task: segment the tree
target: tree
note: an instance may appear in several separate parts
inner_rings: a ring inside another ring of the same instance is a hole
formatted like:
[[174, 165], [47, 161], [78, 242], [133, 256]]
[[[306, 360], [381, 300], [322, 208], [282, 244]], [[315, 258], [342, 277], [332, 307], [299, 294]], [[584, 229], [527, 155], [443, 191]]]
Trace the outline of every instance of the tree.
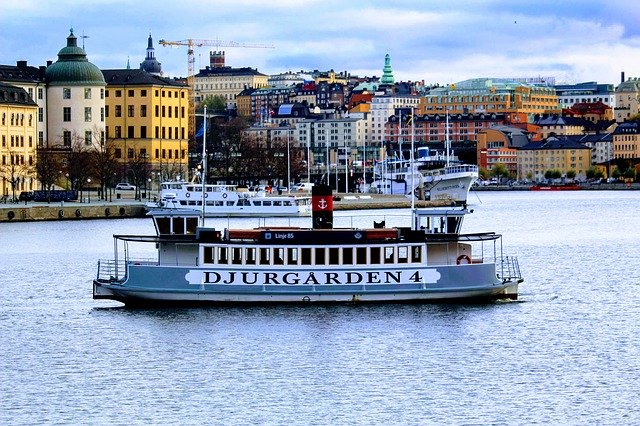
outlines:
[[25, 181], [26, 178], [33, 176], [34, 172], [32, 165], [25, 161], [24, 155], [18, 153], [18, 152], [10, 151], [8, 158], [9, 160], [7, 164], [3, 165], [0, 169], [0, 176], [6, 180], [11, 185], [12, 198], [16, 200], [16, 192]]
[[63, 164], [60, 152], [52, 148], [38, 147], [36, 151], [36, 159], [35, 172], [43, 190], [51, 190], [54, 184], [60, 180], [64, 174], [66, 178], [66, 166]]
[[106, 199], [107, 189], [112, 187], [116, 184], [115, 179], [120, 166], [115, 156], [114, 139], [108, 139], [105, 141], [98, 140], [94, 144], [94, 148], [91, 154], [91, 160], [93, 173], [100, 186], [101, 198]]
[[212, 96], [207, 96], [202, 102], [201, 107], [207, 106], [208, 112], [225, 112], [227, 108], [226, 105], [226, 101], [224, 97], [220, 95], [216, 95]]
[[503, 178], [508, 178], [510, 174], [509, 170], [507, 168], [504, 164], [498, 163], [493, 166], [492, 172], [492, 176], [496, 177], [500, 180]]
[[568, 170], [566, 174], [566, 177], [571, 180], [575, 179], [576, 175], [576, 171], [572, 169], [570, 170]]
[[75, 135], [73, 136], [71, 145], [64, 154], [64, 158], [66, 161], [68, 174], [72, 189], [82, 192], [82, 191], [88, 184], [90, 179], [94, 174], [92, 168], [92, 161], [90, 149], [92, 145], [86, 145], [84, 139]]

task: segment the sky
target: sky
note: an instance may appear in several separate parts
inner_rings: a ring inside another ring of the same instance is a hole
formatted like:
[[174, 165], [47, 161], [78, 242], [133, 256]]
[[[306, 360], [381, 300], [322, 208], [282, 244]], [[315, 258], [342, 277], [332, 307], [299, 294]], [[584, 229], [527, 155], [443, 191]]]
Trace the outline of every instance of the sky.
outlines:
[[627, 77], [640, 77], [640, 2], [624, 0], [485, 0], [411, 0], [362, 1], [314, 0], [155, 0], [1, 0], [0, 5], [0, 64], [14, 65], [17, 60], [27, 60], [29, 65], [44, 65], [47, 60], [55, 61], [72, 27], [81, 47], [83, 42], [90, 61], [102, 69], [126, 68], [128, 60], [134, 69], [144, 60], [149, 32], [153, 36], [156, 57], [167, 77], [187, 76], [187, 47], [162, 47], [157, 40], [179, 41], [189, 39], [269, 45], [273, 48], [203, 46], [195, 49], [195, 70], [209, 65], [209, 50], [225, 50], [227, 66], [256, 68], [260, 73], [273, 74], [289, 71], [345, 71], [358, 76], [382, 76], [385, 55], [390, 54], [395, 81], [423, 81], [427, 84], [449, 84], [472, 78], [555, 77], [556, 83], [575, 83], [591, 81], [618, 85], [623, 71]]

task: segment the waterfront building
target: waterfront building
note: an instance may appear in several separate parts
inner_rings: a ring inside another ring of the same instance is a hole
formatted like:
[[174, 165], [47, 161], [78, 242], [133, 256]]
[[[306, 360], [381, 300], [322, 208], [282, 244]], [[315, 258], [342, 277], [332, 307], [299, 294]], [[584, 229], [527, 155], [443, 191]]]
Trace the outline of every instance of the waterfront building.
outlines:
[[619, 124], [612, 134], [613, 142], [613, 159], [623, 159], [632, 160], [633, 163], [640, 163], [640, 121], [636, 120]]
[[599, 84], [596, 82], [585, 82], [576, 84], [559, 84], [554, 86], [560, 107], [563, 108], [570, 108], [577, 104], [589, 104], [602, 103], [610, 108], [614, 108], [616, 104], [615, 88], [613, 84]]
[[38, 106], [24, 88], [0, 83], [0, 197], [17, 197], [19, 191], [28, 191], [36, 189], [36, 173], [35, 169], [36, 157], [36, 139]]
[[47, 128], [46, 124], [47, 118], [47, 95], [45, 80], [45, 72], [46, 66], [37, 67], [28, 65], [27, 61], [19, 60], [15, 66], [7, 65], [0, 65], [0, 82], [24, 89], [32, 100], [36, 102], [38, 108], [36, 122], [36, 126], [37, 136], [36, 141], [39, 146], [43, 146], [47, 136]]
[[226, 66], [224, 62], [224, 52], [210, 52], [210, 66], [200, 70], [194, 77], [194, 94], [196, 104], [200, 103], [209, 97], [220, 96], [225, 100], [228, 109], [236, 109], [236, 98], [239, 93], [248, 88], [263, 88], [268, 86], [268, 76], [259, 72], [255, 69], [248, 67], [237, 68]]
[[106, 83], [102, 73], [98, 67], [88, 61], [86, 51], [77, 45], [77, 39], [71, 28], [70, 34], [67, 38], [67, 45], [59, 51], [57, 61], [46, 68], [45, 75], [47, 98], [47, 130], [45, 146], [71, 148], [74, 143], [82, 144], [86, 147], [97, 147], [104, 141], [105, 121], [105, 89]]
[[531, 179], [537, 182], [545, 181], [545, 173], [549, 171], [558, 171], [564, 176], [571, 170], [575, 171], [577, 180], [586, 180], [586, 172], [591, 166], [591, 151], [589, 147], [568, 138], [551, 136], [541, 141], [531, 142], [517, 150], [517, 179]]
[[237, 116], [242, 117], [251, 117], [251, 94], [258, 89], [250, 88], [246, 88], [239, 93], [236, 97], [236, 112]]
[[428, 94], [422, 97], [419, 106], [419, 113], [427, 115], [443, 114], [447, 111], [451, 114], [463, 114], [467, 113], [478, 114], [502, 113], [508, 116], [508, 121], [512, 121], [511, 114], [526, 114], [531, 117], [536, 114], [553, 113], [559, 113], [560, 109], [555, 89], [544, 84], [527, 83], [505, 79], [478, 78], [463, 81], [444, 87], [436, 87], [431, 89]]
[[142, 70], [130, 69], [102, 70], [107, 85], [105, 94], [106, 106], [105, 110], [107, 137], [114, 147], [116, 159], [124, 165], [125, 173], [131, 163], [144, 162], [149, 170], [160, 172], [163, 178], [174, 178], [178, 175], [185, 176], [188, 160], [189, 90], [187, 86]]
[[387, 125], [390, 116], [395, 115], [398, 108], [405, 108], [410, 111], [414, 111], [418, 113], [417, 109], [420, 101], [419, 96], [405, 95], [400, 95], [376, 94], [371, 101], [370, 109], [371, 115], [371, 135], [370, 139], [373, 144], [379, 146], [384, 142], [388, 140], [389, 135]]
[[613, 159], [613, 132], [605, 132], [603, 133], [596, 133], [570, 137], [569, 138], [586, 146], [591, 149], [591, 163], [592, 165], [608, 163]]
[[618, 85], [615, 91], [616, 103], [614, 113], [616, 122], [621, 123], [630, 119], [640, 113], [640, 78], [630, 78]]
[[152, 37], [150, 32], [149, 34], [148, 41], [148, 45], [146, 51], [146, 56], [144, 61], [140, 65], [140, 69], [145, 71], [153, 75], [162, 76], [161, 62], [160, 64], [155, 57], [155, 50], [153, 46], [153, 42]]
[[505, 166], [508, 171], [514, 175], [517, 175], [517, 149], [526, 146], [531, 140], [533, 134], [519, 127], [508, 125], [495, 125], [491, 127], [483, 129], [478, 133], [476, 150], [477, 156], [477, 165], [481, 168], [491, 172], [498, 163]]
[[251, 93], [251, 115], [257, 123], [271, 123], [271, 115], [275, 114], [279, 106], [286, 103], [291, 103], [292, 94], [295, 93], [295, 89], [287, 87], [281, 88], [263, 87], [265, 88], [259, 88]]

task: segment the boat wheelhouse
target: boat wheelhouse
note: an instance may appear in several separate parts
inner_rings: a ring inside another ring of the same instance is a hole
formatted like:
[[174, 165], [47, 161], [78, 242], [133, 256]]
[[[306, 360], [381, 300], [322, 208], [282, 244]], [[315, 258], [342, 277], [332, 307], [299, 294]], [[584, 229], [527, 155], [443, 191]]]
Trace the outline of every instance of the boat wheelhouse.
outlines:
[[[99, 261], [97, 276], [93, 283], [93, 298], [98, 299], [113, 299], [129, 305], [180, 304], [394, 302], [462, 299], [516, 299], [522, 279], [517, 258], [502, 255], [501, 235], [492, 233], [460, 234], [464, 216], [471, 212], [463, 207], [414, 209], [408, 226], [390, 227], [372, 221], [371, 226], [342, 228], [333, 228], [331, 190], [323, 185], [317, 189], [324, 194], [313, 196], [313, 228], [263, 226], [251, 229], [215, 229], [203, 227], [197, 212], [170, 210], [151, 212], [157, 235], [114, 235], [114, 259]], [[130, 246], [135, 243], [155, 244], [157, 256], [150, 260], [134, 258]]]

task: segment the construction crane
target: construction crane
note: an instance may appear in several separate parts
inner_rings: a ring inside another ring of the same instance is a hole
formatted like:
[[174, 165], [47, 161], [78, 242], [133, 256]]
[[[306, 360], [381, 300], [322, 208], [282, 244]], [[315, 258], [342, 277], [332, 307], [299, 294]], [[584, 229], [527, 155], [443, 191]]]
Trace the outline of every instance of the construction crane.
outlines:
[[194, 47], [213, 46], [219, 51], [221, 47], [230, 48], [228, 47], [254, 48], [275, 48], [275, 46], [266, 44], [244, 43], [230, 41], [195, 39], [188, 39], [176, 41], [169, 41], [162, 39], [158, 42], [163, 46], [187, 46], [187, 53], [188, 69], [187, 82], [191, 90], [189, 101], [189, 133], [190, 137], [195, 134], [195, 93], [193, 81], [194, 77], [194, 68], [195, 62], [194, 51]]

